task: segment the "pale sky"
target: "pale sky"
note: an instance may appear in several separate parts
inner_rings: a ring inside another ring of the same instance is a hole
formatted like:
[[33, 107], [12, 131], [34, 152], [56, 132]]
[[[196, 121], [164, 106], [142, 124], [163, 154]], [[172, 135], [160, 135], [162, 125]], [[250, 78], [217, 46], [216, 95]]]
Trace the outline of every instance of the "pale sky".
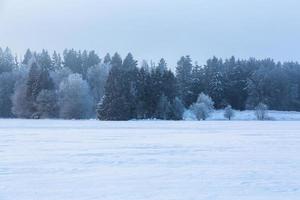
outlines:
[[161, 57], [165, 57], [171, 68], [182, 55], [191, 55], [192, 59], [202, 64], [211, 56], [226, 57], [233, 55], [242, 58], [255, 57], [259, 58], [270, 57], [276, 60], [287, 61], [291, 60], [300, 61], [300, 0], [294, 0], [0, 0], [0, 47], [8, 46], [16, 53], [24, 53], [27, 48], [35, 50], [47, 49], [61, 51], [66, 48], [96, 50], [102, 57], [107, 52], [113, 53], [117, 51], [124, 57], [128, 52], [132, 52], [136, 59], [157, 60]]

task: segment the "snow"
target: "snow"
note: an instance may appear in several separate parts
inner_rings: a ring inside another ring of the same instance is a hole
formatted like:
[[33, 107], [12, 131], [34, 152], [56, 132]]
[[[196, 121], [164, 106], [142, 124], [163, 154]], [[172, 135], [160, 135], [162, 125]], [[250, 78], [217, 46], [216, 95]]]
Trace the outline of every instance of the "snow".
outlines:
[[[281, 121], [300, 121], [300, 112], [290, 111], [276, 111], [270, 110], [272, 111], [268, 111], [268, 116], [270, 120]], [[235, 113], [235, 117], [231, 120], [245, 121], [252, 120], [256, 120], [256, 118], [255, 114], [253, 110], [247, 110], [245, 111], [234, 111]], [[222, 120], [227, 120], [224, 116], [224, 110], [215, 110], [207, 120], [211, 121]], [[188, 110], [184, 113], [184, 119], [188, 121], [192, 121], [196, 119], [192, 112]]]
[[263, 122], [255, 121], [188, 121], [174, 122], [154, 121], [100, 122], [95, 120], [85, 121], [43, 120], [36, 121], [30, 120], [0, 120], [0, 200], [7, 200], [270, 200], [298, 200], [300, 195], [300, 123], [295, 121], [267, 121]]

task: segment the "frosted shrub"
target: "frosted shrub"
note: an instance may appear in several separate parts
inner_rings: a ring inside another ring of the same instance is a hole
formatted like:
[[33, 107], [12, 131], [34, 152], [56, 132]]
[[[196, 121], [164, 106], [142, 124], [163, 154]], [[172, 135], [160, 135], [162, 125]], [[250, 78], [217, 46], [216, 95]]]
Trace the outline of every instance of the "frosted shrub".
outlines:
[[209, 117], [211, 113], [214, 109], [214, 103], [212, 99], [208, 96], [203, 93], [201, 93], [198, 98], [196, 103], [195, 103], [192, 105], [191, 105], [190, 109], [199, 121], [200, 120], [205, 120]]
[[256, 106], [255, 111], [255, 115], [258, 120], [264, 120], [268, 119], [268, 106], [266, 104], [260, 103]]
[[229, 105], [225, 108], [224, 113], [224, 117], [229, 120], [231, 120], [235, 115], [234, 110], [233, 110], [231, 105]]

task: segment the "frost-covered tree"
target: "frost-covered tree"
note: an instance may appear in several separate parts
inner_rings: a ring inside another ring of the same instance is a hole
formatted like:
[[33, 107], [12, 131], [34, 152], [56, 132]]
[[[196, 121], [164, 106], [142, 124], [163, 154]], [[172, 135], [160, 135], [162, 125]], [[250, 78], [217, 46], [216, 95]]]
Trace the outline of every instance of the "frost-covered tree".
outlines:
[[147, 72], [150, 72], [150, 67], [147, 61], [146, 60], [142, 60], [141, 67], [139, 67]]
[[233, 110], [231, 105], [229, 105], [225, 108], [224, 113], [224, 117], [229, 120], [230, 120], [234, 117], [235, 113], [234, 110]]
[[12, 97], [12, 104], [13, 102], [12, 112], [14, 115], [15, 116], [19, 118], [30, 118], [32, 114], [30, 110], [30, 102], [28, 102], [27, 95], [27, 85], [28, 73], [28, 69], [23, 67], [15, 73], [17, 73], [17, 76], [16, 81], [14, 89], [14, 93]]
[[40, 66], [34, 59], [31, 64], [26, 84], [26, 100], [29, 104], [29, 109], [31, 113], [32, 117], [38, 117], [36, 112], [37, 112], [36, 102], [37, 98], [37, 97], [42, 90], [52, 90], [54, 89], [54, 85], [53, 81], [50, 76], [47, 65]]
[[182, 120], [183, 118], [183, 114], [185, 110], [185, 108], [181, 100], [177, 97], [173, 100], [173, 103], [171, 105], [172, 119], [177, 120]]
[[42, 90], [38, 95], [36, 101], [36, 117], [45, 119], [48, 118], [57, 118], [58, 116], [58, 98], [56, 93], [55, 90]]
[[273, 109], [280, 110], [282, 109], [285, 110], [289, 107], [288, 102], [292, 101], [291, 100], [291, 96], [289, 96], [291, 89], [291, 81], [288, 77], [286, 70], [280, 64], [276, 64], [273, 60], [262, 60], [262, 65], [259, 69], [255, 70], [249, 78], [248, 77], [247, 87], [249, 95], [248, 102], [248, 108], [252, 108], [260, 102], [264, 102]]
[[27, 50], [24, 56], [22, 63], [23, 65], [27, 66], [32, 58], [33, 58], [33, 54], [30, 49], [27, 49]]
[[107, 53], [104, 58], [103, 61], [104, 64], [109, 65], [111, 64], [111, 57], [109, 53]]
[[52, 56], [52, 64], [54, 71], [61, 70], [62, 68], [62, 59], [60, 54], [55, 51], [54, 52]]
[[[156, 64], [151, 61], [149, 66], [146, 60], [142, 62], [141, 67], [137, 69], [137, 62], [130, 53], [123, 61], [119, 55], [112, 58], [108, 54], [103, 58], [103, 63], [94, 51], [87, 51], [65, 50], [62, 57], [55, 51], [51, 57], [47, 50], [36, 52], [27, 51], [21, 63], [16, 59], [8, 48], [0, 49], [0, 117], [11, 115], [24, 118], [39, 117], [44, 111], [41, 105], [48, 104], [53, 99], [51, 94], [58, 93], [61, 84], [73, 73], [82, 74], [82, 79], [88, 82], [94, 101], [93, 105], [98, 104], [97, 110], [99, 118], [106, 120], [129, 120], [135, 118], [144, 119], [157, 117], [157, 111], [163, 94], [171, 105], [171, 113], [166, 119], [180, 119], [182, 108], [178, 100], [182, 100], [185, 108], [196, 102], [195, 110], [211, 110], [206, 103], [197, 101], [198, 96], [202, 91], [209, 95], [215, 103], [216, 108], [223, 108], [227, 105], [231, 105], [234, 110], [254, 109], [259, 102], [263, 102], [268, 105], [270, 109], [281, 110], [295, 110], [300, 111], [300, 64], [296, 62], [275, 62], [271, 59], [258, 60], [253, 58], [243, 60], [233, 57], [224, 60], [214, 57], [208, 60], [206, 65], [200, 67], [196, 62], [194, 66], [189, 56], [182, 57], [177, 64], [175, 77], [173, 72], [167, 69], [166, 61], [162, 59]], [[52, 115], [42, 114], [42, 117]], [[14, 88], [12, 93], [12, 84]], [[50, 91], [45, 93], [41, 91]], [[8, 114], [10, 109], [12, 113]]]
[[166, 120], [170, 119], [171, 114], [172, 110], [171, 111], [171, 106], [170, 102], [169, 102], [167, 97], [163, 94], [160, 98], [156, 109], [156, 118], [159, 119]]
[[223, 82], [224, 94], [225, 102], [231, 105], [234, 109], [243, 110], [245, 109], [246, 105], [246, 101], [248, 97], [247, 86], [247, 79], [248, 77], [251, 72], [251, 68], [247, 61], [236, 60], [235, 56], [230, 58], [231, 59], [226, 59], [224, 63], [224, 69], [223, 76], [224, 84]]
[[206, 87], [206, 91], [211, 97], [214, 101], [217, 108], [221, 108], [224, 104], [224, 84], [225, 86], [224, 77], [223, 64], [222, 60], [215, 57], [213, 58], [208, 60], [205, 69]]
[[190, 85], [191, 97], [191, 103], [196, 102], [198, 97], [201, 92], [205, 91], [205, 76], [203, 67], [202, 67], [197, 64], [196, 63], [192, 70], [192, 74], [191, 77], [192, 77]]
[[58, 99], [60, 109], [59, 114], [60, 117], [66, 119], [85, 119], [91, 117], [91, 115], [93, 104], [92, 98], [90, 94], [90, 90], [88, 84], [85, 80], [83, 80], [81, 75], [79, 74], [72, 74], [60, 84], [59, 91], [59, 101]]
[[112, 57], [111, 64], [111, 69], [106, 83], [105, 90], [105, 94], [103, 98], [97, 108], [97, 115], [100, 120], [126, 120], [130, 119], [128, 117], [130, 110], [127, 105], [125, 97], [123, 96], [121, 84], [122, 74], [122, 59], [118, 53], [114, 53], [116, 54]]
[[60, 85], [62, 81], [66, 79], [68, 76], [72, 74], [72, 71], [68, 68], [63, 68], [59, 69], [55, 71], [50, 72], [50, 75], [54, 83], [56, 91], [57, 90], [58, 90]]
[[16, 80], [17, 77], [15, 73], [11, 72], [4, 72], [0, 74], [0, 118], [9, 118], [13, 116], [12, 111], [12, 96], [14, 92], [14, 87]]
[[81, 53], [80, 51], [78, 52], [73, 49], [69, 50], [65, 49], [63, 53], [63, 61], [64, 59], [63, 65], [65, 68], [69, 68], [73, 73], [84, 74], [84, 69], [83, 69]]
[[208, 96], [203, 93], [201, 93], [198, 98], [196, 103], [192, 104], [190, 108], [190, 109], [194, 114], [198, 120], [205, 120], [209, 117], [211, 112], [214, 110], [214, 103], [212, 99]]
[[53, 71], [54, 69], [54, 67], [50, 56], [48, 52], [49, 51], [43, 50], [42, 51], [42, 52], [37, 54], [36, 57], [36, 61], [42, 69], [46, 70], [47, 71]]
[[213, 111], [214, 109], [214, 102], [211, 97], [203, 93], [200, 93], [199, 97], [198, 95], [197, 103], [204, 103], [210, 111]]
[[64, 67], [68, 67], [73, 73], [77, 73], [82, 75], [83, 79], [86, 79], [87, 72], [90, 67], [94, 66], [99, 64], [101, 60], [100, 59], [97, 54], [93, 51], [87, 52], [85, 49], [83, 52], [74, 50], [75, 49], [70, 49], [72, 50], [65, 50], [63, 53], [64, 62]]
[[157, 68], [162, 75], [166, 70], [167, 72], [167, 64], [164, 58], [161, 58], [158, 64]]
[[16, 66], [16, 64], [13, 56], [9, 48], [7, 48], [3, 51], [0, 47], [0, 74], [4, 72], [11, 72]]
[[255, 108], [255, 115], [258, 120], [264, 120], [268, 119], [268, 107], [267, 105], [263, 103], [259, 103]]
[[206, 104], [202, 103], [196, 103], [191, 105], [190, 109], [198, 120], [205, 120], [209, 117], [211, 112], [207, 106]]
[[107, 69], [107, 65], [105, 64], [98, 64], [88, 69], [87, 78], [88, 83], [90, 87], [91, 91], [94, 101], [94, 109], [92, 110], [95, 110], [96, 106], [100, 101], [102, 98], [104, 94], [105, 85], [106, 83], [109, 71]]

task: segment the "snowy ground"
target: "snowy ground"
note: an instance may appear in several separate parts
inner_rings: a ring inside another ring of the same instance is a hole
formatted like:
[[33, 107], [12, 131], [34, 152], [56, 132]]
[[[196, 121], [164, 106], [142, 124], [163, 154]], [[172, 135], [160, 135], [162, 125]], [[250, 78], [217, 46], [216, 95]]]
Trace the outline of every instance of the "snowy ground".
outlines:
[[66, 121], [44, 120], [40, 121], [22, 120], [0, 120], [0, 200], [300, 200], [300, 123], [295, 121], [280, 122], [276, 121], [259, 122], [255, 121], [243, 121], [171, 122], [154, 121], [122, 122], [74, 121]]
[[[271, 119], [269, 120], [282, 121], [300, 121], [300, 112], [290, 111], [274, 111], [270, 110], [272, 111], [268, 111], [268, 117]], [[248, 110], [244, 111], [235, 111], [235, 115], [233, 119], [231, 120], [245, 121], [252, 120], [256, 120], [255, 112], [252, 110]], [[215, 110], [211, 115], [208, 120], [212, 121], [215, 120], [226, 120], [224, 116], [224, 110]], [[190, 114], [192, 113], [186, 113], [185, 119], [186, 117], [187, 119], [185, 120], [193, 120], [194, 117]]]

